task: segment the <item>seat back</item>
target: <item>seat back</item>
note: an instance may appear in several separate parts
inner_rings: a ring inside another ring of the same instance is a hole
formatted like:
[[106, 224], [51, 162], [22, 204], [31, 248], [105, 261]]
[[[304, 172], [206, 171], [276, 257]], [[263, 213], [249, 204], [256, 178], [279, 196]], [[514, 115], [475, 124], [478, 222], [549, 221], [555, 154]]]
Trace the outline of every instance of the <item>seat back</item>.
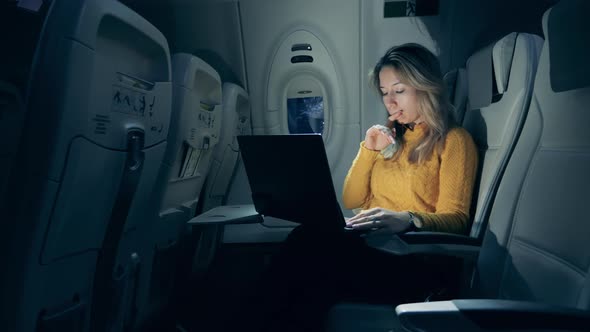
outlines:
[[4, 274], [1, 289], [4, 310], [0, 313], [3, 329], [14, 331], [54, 331], [58, 330], [107, 331], [129, 325], [133, 318], [131, 300], [136, 280], [135, 273], [142, 258], [135, 254], [120, 260], [119, 252], [127, 252], [120, 240], [141, 228], [165, 150], [171, 106], [171, 81], [170, 58], [167, 41], [157, 29], [131, 10], [115, 0], [57, 0], [52, 2], [37, 48], [26, 100], [26, 115], [20, 147], [15, 162], [17, 167], [7, 187], [10, 194], [0, 213], [9, 222], [3, 225], [1, 254], [10, 270]]
[[458, 124], [462, 124], [466, 106], [467, 104], [468, 86], [466, 69], [462, 68], [456, 68], [446, 73], [443, 78], [447, 87], [447, 91], [450, 101], [453, 106], [453, 112], [455, 120]]
[[212, 161], [213, 152], [219, 140], [222, 121], [221, 112], [222, 92], [220, 76], [212, 67], [199, 58], [187, 53], [177, 53], [172, 56], [173, 80], [172, 122], [170, 127], [169, 142], [159, 177], [163, 184], [154, 195], [156, 212], [152, 217], [154, 221], [150, 233], [145, 235], [147, 249], [151, 251], [144, 264], [141, 274], [145, 281], [138, 289], [138, 325], [142, 326], [149, 325], [151, 320], [156, 318], [170, 302], [173, 291], [178, 266], [190, 263], [181, 261], [181, 237], [188, 235], [186, 225], [189, 219], [195, 216], [200, 195]]
[[541, 47], [543, 42], [541, 38], [530, 34], [513, 32], [494, 43], [478, 51], [467, 60], [468, 89], [469, 99], [462, 126], [469, 131], [478, 147], [480, 156], [479, 161], [478, 184], [474, 190], [475, 210], [472, 215], [471, 237], [482, 238], [485, 228], [485, 223], [501, 178], [519, 135], [530, 104], [537, 65]]
[[184, 53], [174, 54], [172, 62], [174, 67], [174, 111], [180, 113], [179, 122], [174, 133], [173, 144], [168, 151], [166, 159], [170, 166], [170, 170], [167, 177], [168, 182], [160, 208], [162, 212], [172, 207], [186, 211], [188, 218], [192, 218], [196, 211], [198, 201], [213, 160], [213, 153], [220, 139], [222, 122], [222, 88], [221, 79], [215, 69], [201, 59], [192, 55]]
[[207, 180], [204, 198], [203, 211], [207, 211], [215, 207], [223, 204], [227, 196], [228, 189], [236, 167], [239, 155], [239, 148], [237, 142], [237, 135], [251, 135], [250, 105], [248, 93], [241, 87], [233, 83], [223, 83], [223, 125], [224, 129], [221, 134], [219, 143], [214, 150], [212, 166]]
[[473, 284], [478, 296], [540, 302], [588, 310], [590, 306], [590, 221], [586, 207], [590, 198], [590, 132], [587, 127], [590, 122], [590, 63], [590, 32], [587, 15], [590, 11], [590, 3], [584, 0], [567, 0], [559, 3], [544, 14], [543, 21], [545, 39], [535, 80], [533, 99], [521, 134], [498, 191], [479, 258]]

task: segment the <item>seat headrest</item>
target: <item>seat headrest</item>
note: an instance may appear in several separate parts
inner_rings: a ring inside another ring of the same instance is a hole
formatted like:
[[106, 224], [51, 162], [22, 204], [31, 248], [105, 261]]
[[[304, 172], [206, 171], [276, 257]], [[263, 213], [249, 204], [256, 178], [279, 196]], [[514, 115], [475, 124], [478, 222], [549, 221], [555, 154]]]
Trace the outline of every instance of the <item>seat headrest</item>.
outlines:
[[501, 94], [507, 91], [515, 46], [518, 33], [512, 32], [496, 42], [474, 53], [467, 61], [467, 67], [469, 87], [469, 102], [472, 109], [477, 109], [491, 105], [494, 93]]
[[590, 1], [584, 0], [572, 0], [560, 2], [551, 9], [547, 11], [543, 17], [543, 30], [548, 43], [550, 58], [550, 80], [553, 91], [558, 92], [582, 88], [590, 86], [590, 35], [584, 32], [590, 28], [590, 24], [587, 17], [590, 12]]
[[458, 73], [458, 69], [454, 69], [444, 74], [443, 79], [446, 85], [447, 91], [447, 93], [451, 101], [452, 104], [455, 93], [455, 89]]
[[496, 83], [497, 90], [500, 95], [507, 90], [508, 82], [516, 42], [517, 32], [513, 32], [496, 42], [493, 48], [493, 64]]
[[465, 110], [465, 106], [467, 97], [468, 90], [467, 83], [467, 74], [465, 68], [456, 68], [446, 73], [443, 78], [445, 82], [447, 88], [447, 92], [450, 101], [453, 106], [455, 119], [459, 124], [462, 123], [463, 118]]

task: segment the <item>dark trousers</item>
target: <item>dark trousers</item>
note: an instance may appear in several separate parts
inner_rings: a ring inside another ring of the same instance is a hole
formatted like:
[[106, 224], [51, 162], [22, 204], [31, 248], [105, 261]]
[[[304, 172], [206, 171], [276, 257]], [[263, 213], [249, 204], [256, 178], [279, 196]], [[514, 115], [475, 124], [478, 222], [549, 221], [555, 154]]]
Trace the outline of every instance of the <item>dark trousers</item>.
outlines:
[[410, 255], [406, 256], [397, 256], [366, 246], [361, 235], [342, 232], [325, 232], [300, 226], [293, 230], [261, 279], [259, 285], [253, 289], [252, 296], [243, 313], [245, 317], [238, 319], [241, 330], [256, 331], [322, 331], [326, 314], [333, 305], [340, 302], [349, 302], [396, 305], [401, 303], [422, 302], [433, 290], [448, 286], [450, 275], [446, 260], [432, 257]]

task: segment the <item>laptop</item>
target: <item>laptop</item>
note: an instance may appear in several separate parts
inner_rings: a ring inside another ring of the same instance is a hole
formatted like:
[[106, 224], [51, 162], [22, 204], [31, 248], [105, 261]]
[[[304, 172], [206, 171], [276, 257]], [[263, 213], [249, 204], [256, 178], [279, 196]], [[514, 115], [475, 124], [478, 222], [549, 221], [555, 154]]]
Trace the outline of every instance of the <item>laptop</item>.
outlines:
[[294, 134], [290, 135], [264, 135], [238, 136], [237, 139], [248, 179], [251, 188], [254, 207], [259, 214], [291, 221], [326, 230], [343, 230], [346, 224], [333, 185], [331, 174], [322, 136], [318, 134]]

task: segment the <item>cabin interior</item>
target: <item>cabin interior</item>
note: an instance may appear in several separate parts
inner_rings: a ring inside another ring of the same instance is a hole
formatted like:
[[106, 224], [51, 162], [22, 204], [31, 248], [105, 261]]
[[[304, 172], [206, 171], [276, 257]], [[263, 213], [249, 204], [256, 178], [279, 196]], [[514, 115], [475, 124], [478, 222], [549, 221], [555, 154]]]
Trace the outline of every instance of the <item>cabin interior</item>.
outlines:
[[[577, 0], [5, 0], [0, 3], [0, 177], [0, 295], [0, 330], [26, 332], [71, 331], [227, 331], [241, 306], [248, 306], [245, 297], [299, 221], [261, 212], [240, 152], [239, 136], [321, 134], [335, 199], [340, 205], [344, 180], [368, 127], [385, 123], [387, 115], [380, 96], [371, 89], [368, 73], [389, 47], [410, 42], [422, 44], [438, 56], [458, 124], [470, 132], [479, 150], [479, 172], [472, 205], [471, 232], [463, 235], [428, 232], [366, 239], [367, 244], [394, 255], [421, 254], [455, 257], [458, 289], [427, 302], [392, 306], [350, 302], [336, 306], [324, 327], [329, 331], [468, 331], [499, 330], [588, 331], [590, 322], [590, 220], [584, 208], [589, 203], [590, 124], [590, 66], [589, 1]], [[279, 171], [286, 177], [318, 171], [311, 156], [299, 171], [287, 166]], [[269, 150], [266, 159], [256, 160], [262, 165], [272, 161], [274, 152]], [[349, 218], [354, 211], [342, 208], [337, 212]], [[302, 211], [315, 205], [302, 202]]]

